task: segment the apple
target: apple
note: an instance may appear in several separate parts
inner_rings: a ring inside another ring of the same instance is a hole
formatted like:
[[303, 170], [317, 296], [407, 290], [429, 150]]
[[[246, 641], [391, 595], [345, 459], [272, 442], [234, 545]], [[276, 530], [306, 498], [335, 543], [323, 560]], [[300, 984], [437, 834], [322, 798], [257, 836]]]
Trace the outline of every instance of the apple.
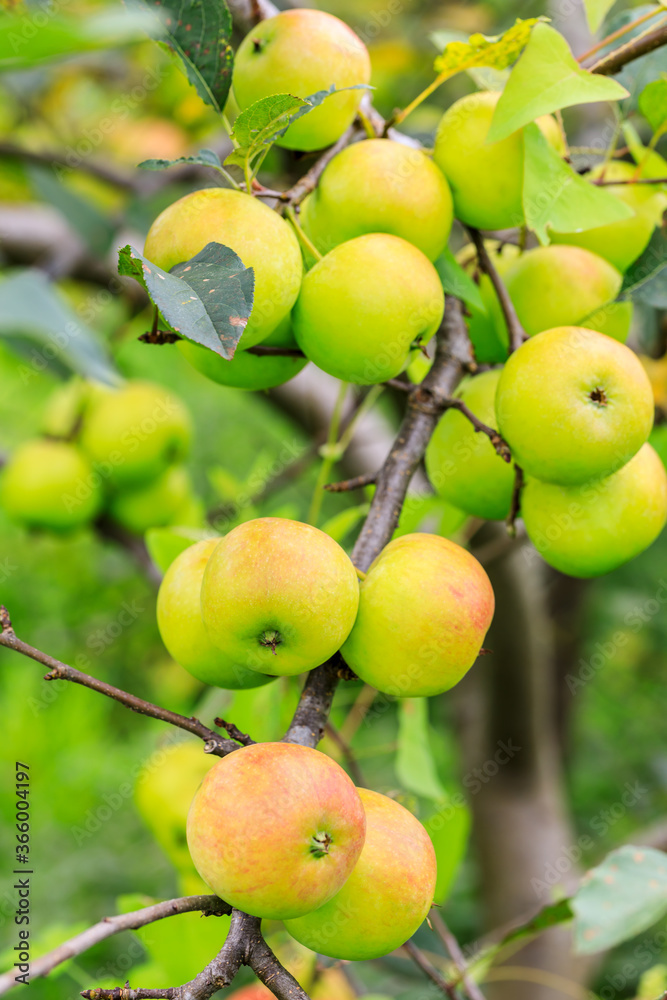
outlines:
[[201, 594], [202, 617], [211, 641], [230, 661], [261, 673], [283, 676], [297, 674], [323, 663], [338, 650], [354, 624], [359, 602], [359, 587], [355, 568], [346, 553], [332, 538], [313, 526], [284, 518], [266, 517], [243, 522], [221, 539], [211, 554], [204, 573]]
[[[238, 349], [232, 360], [226, 360], [213, 352], [187, 340], [179, 340], [177, 344], [178, 349], [192, 366], [213, 381], [226, 386], [255, 391], [263, 390], [283, 384], [300, 372], [307, 363], [307, 359], [299, 356], [260, 356]], [[297, 348], [288, 317], [262, 342], [262, 346]]]
[[129, 381], [117, 391], [98, 395], [85, 413], [80, 439], [81, 446], [100, 473], [115, 487], [135, 486], [148, 483], [164, 472], [169, 465], [184, 459], [189, 449], [191, 434], [191, 418], [182, 401], [163, 386], [140, 380]]
[[300, 916], [326, 903], [350, 876], [362, 850], [366, 825], [364, 809], [354, 784], [338, 764], [315, 749], [287, 743], [263, 743], [240, 748], [220, 760], [208, 773], [194, 797], [187, 821], [188, 846], [196, 868], [214, 892], [233, 906], [255, 916], [282, 920]]
[[398, 697], [431, 696], [445, 691], [457, 684], [476, 660], [493, 616], [494, 596], [487, 574], [475, 558], [460, 546], [438, 535], [417, 533], [404, 535], [390, 542], [375, 559], [360, 587], [359, 612], [352, 631], [341, 649], [342, 657], [360, 678], [380, 691]]
[[388, 139], [370, 139], [348, 146], [335, 156], [324, 171], [314, 192], [305, 199], [301, 208], [301, 223], [307, 234], [321, 252], [326, 253], [343, 242], [368, 233], [388, 233], [403, 238], [417, 247], [433, 262], [446, 247], [452, 224], [453, 210], [451, 193], [445, 177], [429, 156], [422, 151]]
[[[236, 54], [233, 75], [234, 94], [240, 108], [244, 110], [257, 101], [273, 94], [289, 94], [304, 98], [335, 85], [338, 90], [369, 83], [371, 71], [370, 58], [364, 42], [342, 21], [323, 11], [298, 8], [284, 11], [257, 24], [242, 41]], [[286, 148], [307, 151], [320, 149], [335, 142], [353, 121], [364, 90], [354, 89], [328, 97], [323, 104], [293, 123], [277, 142]]]
[[651, 545], [663, 528], [667, 519], [667, 473], [657, 453], [646, 443], [628, 463], [608, 477], [570, 486], [561, 486], [529, 479], [522, 493], [521, 512], [529, 537], [546, 562], [563, 573], [576, 577], [587, 578], [607, 573], [631, 559]]
[[[622, 275], [607, 260], [579, 246], [551, 245], [529, 250], [516, 259], [505, 273], [504, 280], [520, 321], [529, 336], [559, 326], [572, 326], [581, 324], [592, 314], [615, 299], [621, 287]], [[496, 320], [504, 327], [504, 320], [498, 318], [500, 307], [496, 304]]]
[[[656, 225], [660, 224], [663, 212], [667, 206], [667, 195], [650, 184], [619, 183], [605, 186], [604, 191], [614, 195], [631, 207], [635, 213], [633, 217], [583, 231], [567, 233], [551, 232], [552, 243], [577, 245], [594, 252], [607, 260], [621, 272], [625, 272], [647, 246]], [[604, 179], [608, 181], [629, 181], [634, 178], [637, 170], [636, 165], [622, 161], [613, 161], [596, 166], [587, 176], [592, 180]]]
[[253, 688], [268, 683], [272, 678], [244, 667], [226, 656], [212, 644], [203, 624], [201, 610], [201, 588], [203, 576], [210, 557], [220, 540], [216, 537], [197, 542], [183, 551], [169, 566], [159, 588], [157, 603], [157, 620], [161, 637], [172, 658], [191, 674], [204, 683], [227, 689]]
[[[485, 434], [476, 431], [470, 421], [456, 409], [449, 409], [444, 413], [437, 426], [426, 451], [426, 468], [430, 481], [440, 495], [452, 505], [474, 516], [486, 519], [506, 519], [510, 509], [515, 477], [513, 468], [500, 457]], [[501, 371], [496, 369], [467, 379], [455, 393], [455, 398], [461, 399], [479, 420], [491, 427], [495, 425], [495, 397]]]
[[102, 504], [101, 479], [95, 473], [85, 455], [74, 445], [65, 441], [34, 439], [19, 445], [9, 459], [0, 478], [0, 503], [10, 518], [28, 528], [45, 529], [57, 532], [67, 532], [83, 526], [94, 518]]
[[421, 926], [433, 902], [436, 878], [436, 857], [430, 838], [421, 823], [399, 803], [374, 791], [360, 788], [359, 793], [366, 815], [366, 837], [361, 854], [350, 876], [335, 896], [318, 909], [286, 922], [287, 929], [297, 940], [319, 954], [343, 960], [370, 960], [380, 958], [404, 944]]
[[572, 485], [610, 474], [630, 460], [647, 439], [653, 423], [654, 407], [650, 382], [637, 356], [626, 346], [598, 332], [571, 326], [562, 326], [540, 333], [528, 340], [510, 356], [499, 381], [496, 394], [496, 412], [499, 431], [509, 445], [515, 460], [528, 475], [544, 481], [564, 485]]
[[386, 234], [367, 234], [340, 244], [315, 265], [305, 276], [293, 315], [293, 327], [297, 342], [308, 358], [324, 371], [340, 379], [359, 384], [379, 383], [397, 375], [406, 365], [413, 341], [426, 343], [438, 328], [444, 311], [444, 293], [435, 267], [419, 249], [397, 236]]
[[290, 225], [259, 199], [235, 190], [224, 188], [212, 188], [195, 191], [174, 202], [157, 217], [150, 228], [144, 248], [144, 255], [164, 270], [169, 271], [177, 264], [191, 259], [212, 241], [231, 248], [240, 258], [245, 266], [254, 270], [255, 285], [252, 312], [241, 338], [242, 347], [248, 348], [267, 338], [288, 315], [296, 299], [301, 282], [303, 267], [298, 241]]
[[151, 527], [161, 527], [174, 523], [174, 518], [178, 511], [184, 508], [192, 496], [192, 484], [189, 474], [183, 466], [176, 465], [170, 467], [151, 482], [120, 490], [112, 495], [109, 502], [109, 513], [118, 524], [135, 534], [141, 535]]
[[219, 758], [204, 752], [202, 740], [187, 739], [177, 743], [168, 743], [156, 749], [139, 771], [134, 794], [136, 806], [143, 820], [168, 858], [180, 873], [189, 875], [193, 873], [193, 866], [187, 846], [186, 833], [187, 816], [193, 796], [204, 777]]

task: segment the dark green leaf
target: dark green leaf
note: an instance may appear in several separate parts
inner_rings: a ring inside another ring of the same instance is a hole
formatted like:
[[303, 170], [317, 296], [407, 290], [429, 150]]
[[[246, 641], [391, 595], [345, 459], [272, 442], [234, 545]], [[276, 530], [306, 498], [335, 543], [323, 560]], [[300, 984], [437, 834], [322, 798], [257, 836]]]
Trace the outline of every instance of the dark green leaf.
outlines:
[[209, 149], [201, 149], [198, 154], [192, 156], [182, 157], [173, 160], [161, 159], [151, 159], [143, 161], [138, 164], [138, 168], [155, 171], [166, 169], [176, 165], [193, 164], [208, 166], [218, 169], [222, 166], [219, 156], [213, 151]]
[[187, 339], [206, 347], [228, 360], [232, 358], [251, 312], [254, 292], [254, 271], [245, 267], [234, 251], [220, 244], [211, 242], [190, 261], [176, 265], [169, 274], [145, 258], [129, 245], [119, 250], [119, 274], [135, 277], [144, 287], [166, 321], [174, 331]]
[[178, 54], [184, 64], [187, 76], [204, 102], [210, 105], [219, 113], [223, 110], [230, 90], [233, 62], [233, 53], [231, 45], [232, 20], [225, 0], [167, 0], [166, 4], [161, 0], [140, 0], [150, 9], [168, 10], [165, 17], [166, 35], [165, 41], [171, 49]]
[[578, 953], [591, 953], [607, 949], [644, 931], [667, 913], [667, 853], [650, 848], [626, 845], [610, 853], [600, 865], [589, 872], [571, 902], [575, 917], [575, 942]]
[[104, 256], [109, 249], [115, 228], [110, 218], [103, 214], [89, 201], [83, 198], [60, 181], [54, 171], [42, 165], [28, 164], [27, 172], [35, 191], [41, 199], [53, 205], [67, 220], [71, 226], [83, 239], [91, 251], [97, 256]]
[[462, 793], [458, 792], [455, 796], [448, 797], [431, 816], [424, 820], [424, 826], [430, 836], [436, 854], [437, 866], [436, 886], [434, 893], [434, 902], [440, 904], [445, 902], [457, 873], [465, 855], [471, 827], [471, 815]]
[[463, 300], [468, 305], [476, 309], [485, 310], [478, 286], [464, 269], [456, 260], [448, 246], [435, 262], [435, 266], [445, 292]]
[[640, 94], [638, 99], [639, 109], [651, 126], [655, 133], [661, 134], [667, 125], [667, 77], [664, 73], [660, 78], [649, 83]]
[[522, 940], [535, 937], [554, 926], [570, 921], [574, 915], [570, 899], [564, 899], [555, 903], [547, 905], [528, 921], [512, 929], [498, 942], [483, 950], [469, 965], [470, 971], [478, 976], [494, 962], [502, 953], [506, 947]]
[[656, 229], [647, 247], [640, 257], [633, 263], [625, 274], [621, 294], [622, 298], [631, 298], [661, 309], [667, 309], [667, 232], [662, 228]]

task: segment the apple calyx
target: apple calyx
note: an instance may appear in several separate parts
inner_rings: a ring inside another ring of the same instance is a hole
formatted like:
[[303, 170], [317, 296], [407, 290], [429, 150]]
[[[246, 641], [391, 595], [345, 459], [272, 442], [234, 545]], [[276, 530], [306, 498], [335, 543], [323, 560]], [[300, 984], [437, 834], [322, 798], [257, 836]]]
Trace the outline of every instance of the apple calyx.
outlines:
[[253, 38], [252, 40], [253, 50], [256, 54], [260, 54], [264, 47], [264, 41], [259, 38]]
[[608, 403], [608, 398], [603, 388], [598, 386], [589, 393], [589, 397], [591, 401], [601, 407], [605, 407]]
[[311, 839], [310, 853], [316, 858], [320, 858], [329, 854], [329, 847], [332, 842], [332, 838], [327, 832], [317, 832]]
[[276, 655], [276, 647], [282, 643], [282, 637], [279, 631], [274, 629], [268, 629], [263, 631], [259, 638], [260, 645], [270, 648], [273, 655]]

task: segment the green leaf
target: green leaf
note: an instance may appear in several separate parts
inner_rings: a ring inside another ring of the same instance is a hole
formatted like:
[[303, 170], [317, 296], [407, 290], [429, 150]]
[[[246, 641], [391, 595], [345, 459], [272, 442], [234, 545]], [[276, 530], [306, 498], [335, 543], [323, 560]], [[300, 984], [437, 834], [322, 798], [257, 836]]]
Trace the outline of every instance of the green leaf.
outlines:
[[119, 376], [93, 334], [79, 319], [75, 312], [61, 299], [42, 271], [29, 270], [17, 271], [0, 281], [0, 335], [15, 338], [27, 338], [35, 344], [32, 352], [35, 372], [46, 368], [47, 358], [55, 357], [68, 369], [91, 379], [114, 385], [119, 383]]
[[575, 915], [575, 946], [578, 953], [587, 954], [605, 950], [644, 931], [667, 913], [667, 853], [650, 848], [626, 845], [610, 853], [600, 865], [589, 872], [571, 902]]
[[667, 128], [667, 75], [663, 75], [658, 79], [653, 81], [646, 86], [641, 93], [638, 100], [639, 109], [649, 123], [656, 134], [661, 135]]
[[[500, 70], [487, 66], [472, 66], [465, 71], [479, 89], [495, 91], [501, 91], [509, 77], [509, 69]], [[467, 42], [468, 36], [465, 32], [440, 30], [430, 34], [429, 39], [440, 52], [452, 42]]]
[[476, 32], [466, 41], [450, 41], [434, 62], [435, 71], [439, 74], [453, 75], [458, 72], [482, 66], [503, 70], [514, 62], [527, 44], [531, 31], [541, 18], [517, 19], [514, 25], [501, 35], [488, 37]]
[[172, 160], [162, 159], [151, 159], [143, 161], [138, 164], [138, 168], [154, 171], [167, 169], [175, 165], [190, 164], [200, 165], [212, 167], [220, 170], [221, 166], [221, 162], [218, 154], [209, 149], [201, 149], [198, 154], [192, 156], [180, 157]]
[[574, 917], [570, 900], [564, 899], [555, 903], [547, 905], [534, 916], [524, 923], [512, 929], [499, 941], [480, 952], [469, 964], [469, 972], [479, 978], [490, 967], [508, 946], [513, 945], [520, 941], [535, 937], [554, 926], [570, 921]]
[[524, 165], [523, 204], [527, 224], [535, 233], [543, 245], [549, 242], [548, 230], [552, 229], [558, 232], [575, 232], [589, 229], [631, 217], [633, 213], [629, 206], [597, 185], [592, 184], [573, 170], [549, 144], [537, 125], [530, 123], [524, 129]]
[[462, 793], [458, 792], [442, 803], [436, 812], [424, 820], [424, 826], [430, 836], [436, 854], [437, 866], [437, 873], [434, 902], [442, 905], [448, 896], [457, 873], [466, 853], [471, 826], [471, 814]]
[[136, 278], [144, 287], [166, 321], [174, 331], [187, 339], [206, 347], [228, 360], [232, 358], [251, 312], [254, 288], [254, 271], [246, 267], [232, 249], [212, 241], [190, 261], [178, 264], [168, 273], [144, 257], [129, 245], [119, 250], [119, 274]]
[[446, 247], [442, 254], [434, 263], [445, 292], [463, 300], [467, 305], [483, 311], [485, 308], [477, 285], [472, 278], [456, 260], [450, 249]]
[[232, 19], [225, 0], [169, 0], [163, 6], [163, 0], [140, 0], [150, 10], [169, 8], [165, 18], [166, 34], [165, 42], [182, 60], [188, 78], [203, 101], [211, 106], [219, 113], [223, 111], [231, 85], [233, 54], [231, 45]]
[[60, 181], [53, 170], [41, 165], [28, 164], [26, 170], [35, 191], [43, 201], [50, 203], [66, 218], [70, 225], [84, 240], [90, 250], [97, 256], [103, 257], [110, 248], [115, 229], [115, 225], [110, 218], [102, 213], [89, 201], [83, 198]]
[[[623, 133], [629, 149], [636, 163], [641, 166], [640, 177], [650, 179], [656, 179], [667, 178], [667, 161], [659, 153], [644, 146], [635, 128], [630, 122], [626, 121], [622, 126]], [[655, 190], [667, 191], [667, 184], [663, 185], [655, 185]]]
[[367, 514], [370, 508], [370, 504], [366, 503], [360, 505], [347, 508], [332, 516], [320, 529], [340, 544], [343, 542], [346, 537], [359, 523]]
[[607, 77], [593, 74], [578, 65], [564, 37], [549, 25], [542, 23], [536, 25], [523, 54], [512, 71], [496, 107], [487, 138], [487, 142], [495, 142], [503, 139], [542, 115], [574, 105], [603, 101], [615, 101], [628, 96], [628, 92], [616, 81]]
[[586, 16], [591, 33], [595, 33], [601, 25], [610, 9], [614, 4], [616, 0], [584, 0]]
[[178, 526], [174, 527], [153, 528], [148, 530], [145, 535], [145, 542], [149, 555], [157, 567], [164, 573], [178, 555], [197, 542], [209, 538], [217, 537], [213, 531]]
[[667, 309], [667, 232], [662, 228], [655, 230], [649, 243], [642, 255], [631, 265], [625, 275], [620, 295], [625, 299], [631, 298], [661, 309]]
[[447, 793], [438, 776], [429, 741], [428, 702], [426, 698], [405, 698], [399, 702], [399, 720], [398, 747], [395, 763], [395, 768], [398, 780], [406, 790], [439, 802], [446, 798]]

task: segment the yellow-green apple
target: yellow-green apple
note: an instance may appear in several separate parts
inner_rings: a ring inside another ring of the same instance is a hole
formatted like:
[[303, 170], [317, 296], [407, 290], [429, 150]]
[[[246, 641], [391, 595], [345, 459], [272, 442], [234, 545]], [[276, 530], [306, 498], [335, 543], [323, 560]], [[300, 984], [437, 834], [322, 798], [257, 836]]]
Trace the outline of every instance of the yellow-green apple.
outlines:
[[101, 477], [94, 471], [86, 457], [76, 446], [68, 442], [35, 438], [18, 446], [11, 456], [0, 477], [0, 502], [11, 519], [27, 527], [62, 532], [73, 530], [91, 521], [99, 510], [102, 502]]
[[[298, 8], [284, 11], [257, 24], [240, 44], [235, 59], [233, 77], [234, 95], [242, 111], [262, 98], [275, 94], [289, 94], [304, 98], [335, 85], [338, 90], [368, 84], [371, 71], [369, 54], [363, 42], [343, 21], [323, 11]], [[330, 145], [339, 138], [354, 118], [364, 90], [353, 89], [327, 98], [324, 103], [293, 123], [277, 142], [286, 148], [302, 150], [315, 150]]]
[[302, 204], [301, 222], [307, 234], [321, 252], [326, 253], [341, 243], [368, 233], [388, 233], [402, 238], [415, 245], [432, 261], [440, 256], [447, 244], [453, 217], [452, 199], [448, 184], [442, 172], [423, 151], [388, 139], [372, 139], [355, 143], [339, 152], [325, 169], [315, 190]]
[[577, 245], [590, 250], [609, 261], [621, 272], [625, 272], [630, 265], [644, 250], [667, 205], [667, 195], [650, 184], [629, 183], [635, 178], [637, 167], [633, 164], [622, 161], [613, 161], [593, 168], [587, 176], [593, 181], [601, 179], [622, 182], [608, 185], [603, 190], [617, 197], [631, 207], [635, 214], [630, 218], [579, 232], [561, 233], [551, 232], [552, 243]]
[[370, 960], [380, 958], [404, 944], [418, 930], [432, 905], [436, 878], [436, 860], [433, 845], [424, 827], [408, 810], [391, 798], [360, 787], [359, 793], [366, 815], [366, 837], [361, 854], [350, 876], [335, 896], [319, 908], [286, 923], [287, 930], [300, 942], [319, 954], [343, 960]]
[[81, 446], [97, 469], [112, 485], [120, 487], [135, 486], [149, 482], [164, 472], [168, 465], [183, 459], [189, 450], [191, 431], [190, 415], [181, 400], [163, 386], [140, 380], [132, 380], [117, 391], [98, 395], [85, 414], [80, 440]]
[[341, 887], [351, 873], [363, 847], [366, 823], [363, 805], [353, 783], [339, 765], [318, 751], [292, 743], [261, 743], [242, 748], [221, 759], [206, 775], [192, 802], [187, 823], [188, 846], [196, 868], [213, 891], [236, 908], [263, 918], [284, 919], [300, 916], [326, 903]]
[[600, 333], [583, 328], [564, 326], [545, 331], [524, 342], [510, 357], [501, 374], [496, 393], [496, 415], [500, 432], [509, 445], [515, 460], [529, 475], [546, 482], [571, 485], [610, 474], [630, 460], [647, 439], [653, 423], [654, 409], [651, 385], [639, 359], [628, 347]]
[[[426, 451], [426, 466], [429, 478], [438, 493], [454, 506], [474, 516], [487, 519], [505, 519], [510, 511], [515, 476], [512, 467], [496, 451], [487, 435], [476, 431], [469, 419], [453, 407], [446, 411], [437, 426]], [[459, 388], [455, 394], [480, 421], [491, 427], [495, 425], [495, 395], [501, 371], [497, 368], [467, 379]]]
[[[232, 360], [227, 360], [213, 352], [187, 340], [180, 340], [177, 344], [179, 350], [190, 364], [208, 378], [222, 385], [243, 389], [256, 391], [271, 388], [285, 383], [305, 367], [307, 361], [306, 357], [294, 356], [268, 355], [264, 356], [256, 355], [245, 350], [237, 350]], [[293, 336], [289, 316], [262, 343], [262, 347], [270, 346], [294, 349], [298, 346]]]
[[360, 587], [359, 613], [351, 633], [341, 650], [344, 659], [360, 678], [385, 693], [400, 697], [431, 696], [445, 691], [457, 684], [476, 660], [493, 616], [494, 596], [488, 576], [478, 561], [462, 547], [438, 535], [416, 533], [402, 536], [389, 543], [371, 565]]
[[169, 566], [159, 588], [157, 603], [157, 622], [162, 639], [170, 655], [187, 671], [204, 683], [228, 689], [252, 688], [265, 684], [272, 678], [242, 666], [213, 645], [203, 624], [201, 610], [201, 589], [204, 572], [210, 557], [220, 539], [216, 537], [197, 542], [183, 551]]
[[221, 539], [211, 554], [204, 573], [201, 594], [201, 605], [204, 624], [213, 643], [233, 662], [264, 674], [291, 675], [311, 669], [324, 662], [337, 651], [350, 632], [358, 610], [359, 588], [355, 568], [346, 553], [332, 538], [313, 526], [285, 518], [266, 517], [248, 521], [236, 527]]
[[603, 258], [582, 247], [562, 245], [549, 245], [524, 252], [505, 272], [505, 283], [524, 329], [530, 335], [559, 326], [583, 324], [587, 317], [615, 299], [621, 287], [622, 277], [619, 271]]
[[192, 483], [188, 472], [183, 466], [173, 465], [151, 482], [119, 490], [112, 495], [109, 502], [109, 513], [116, 522], [131, 532], [137, 534], [142, 534], [152, 527], [161, 527], [174, 523], [174, 517], [192, 497]]
[[201, 740], [187, 740], [176, 743], [168, 743], [156, 749], [139, 772], [135, 788], [135, 801], [140, 815], [171, 862], [182, 875], [198, 877], [194, 871], [187, 845], [186, 832], [187, 815], [194, 795], [204, 777], [219, 758], [205, 753]]
[[231, 248], [240, 258], [245, 266], [253, 269], [255, 282], [252, 312], [241, 338], [242, 347], [248, 348], [265, 339], [290, 312], [299, 291], [303, 267], [300, 249], [294, 231], [279, 215], [260, 200], [242, 192], [220, 187], [199, 190], [183, 197], [164, 210], [151, 225], [145, 244], [144, 255], [167, 272], [177, 264], [191, 259], [212, 241]]
[[645, 444], [628, 463], [608, 477], [572, 486], [560, 486], [529, 479], [522, 493], [521, 512], [529, 537], [546, 562], [562, 572], [577, 577], [588, 578], [609, 572], [642, 552], [655, 540], [667, 521], [667, 474], [659, 456], [649, 444]]
[[427, 342], [435, 332], [442, 318], [444, 307], [444, 293], [435, 267], [419, 249], [399, 237], [387, 234], [368, 234], [340, 244], [315, 265], [305, 276], [293, 315], [293, 328], [297, 342], [308, 358], [324, 371], [343, 380], [359, 384], [379, 383], [398, 374], [405, 366], [413, 341]]

